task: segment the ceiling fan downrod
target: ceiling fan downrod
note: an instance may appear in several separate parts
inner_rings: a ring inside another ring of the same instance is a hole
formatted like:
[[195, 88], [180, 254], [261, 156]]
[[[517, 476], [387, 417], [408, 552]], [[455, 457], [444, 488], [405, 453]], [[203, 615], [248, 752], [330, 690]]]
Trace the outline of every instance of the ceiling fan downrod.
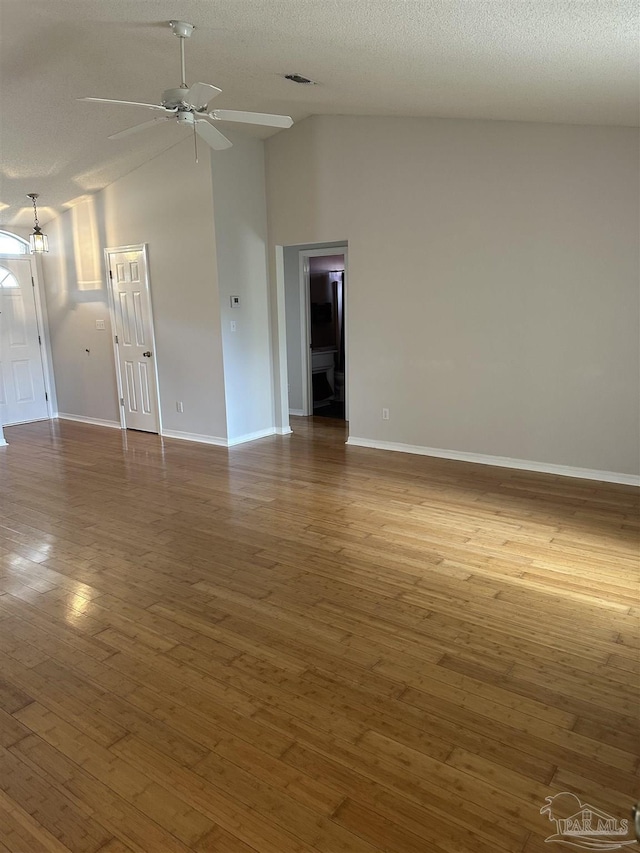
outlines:
[[190, 38], [194, 29], [194, 25], [183, 21], [171, 20], [169, 24], [173, 32], [180, 40], [181, 83], [180, 88], [185, 89], [189, 88], [186, 82], [185, 40], [186, 38]]

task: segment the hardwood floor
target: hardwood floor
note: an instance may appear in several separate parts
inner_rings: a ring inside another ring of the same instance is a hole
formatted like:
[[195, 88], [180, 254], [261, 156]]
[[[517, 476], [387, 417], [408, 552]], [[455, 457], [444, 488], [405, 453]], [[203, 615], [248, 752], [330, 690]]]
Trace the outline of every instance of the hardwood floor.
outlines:
[[55, 421], [8, 428], [9, 447], [0, 452], [0, 850], [22, 853], [165, 853], [304, 853], [542, 853], [556, 827], [540, 810], [548, 796], [565, 791], [619, 818], [627, 818], [638, 789], [638, 491], [624, 487], [344, 446], [344, 429], [334, 421], [296, 421], [294, 433], [227, 450], [135, 433]]

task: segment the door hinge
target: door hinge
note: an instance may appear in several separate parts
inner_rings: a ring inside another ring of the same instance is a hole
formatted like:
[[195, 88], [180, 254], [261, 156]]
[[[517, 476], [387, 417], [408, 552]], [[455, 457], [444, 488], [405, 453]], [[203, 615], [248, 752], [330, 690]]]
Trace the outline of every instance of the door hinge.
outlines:
[[112, 281], [113, 279], [113, 274], [111, 269], [109, 269], [109, 277]]
[[121, 397], [120, 399], [120, 403], [121, 407], [123, 407], [125, 406], [125, 402], [124, 397]]
[[115, 343], [118, 344], [119, 342], [118, 335], [115, 335]]
[[38, 340], [40, 347], [42, 344], [41, 337], [42, 336], [38, 335]]
[[35, 284], [33, 276], [31, 276], [32, 286], [33, 287], [35, 287]]
[[49, 399], [48, 394], [45, 390], [45, 401], [48, 401]]

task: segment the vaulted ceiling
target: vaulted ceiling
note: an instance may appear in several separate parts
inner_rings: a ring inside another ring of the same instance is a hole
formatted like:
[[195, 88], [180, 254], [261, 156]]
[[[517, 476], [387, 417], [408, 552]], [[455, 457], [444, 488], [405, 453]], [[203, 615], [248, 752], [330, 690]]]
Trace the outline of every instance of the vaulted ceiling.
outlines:
[[[197, 29], [187, 45], [187, 81], [211, 82], [223, 89], [215, 107], [286, 113], [299, 120], [311, 114], [401, 115], [618, 125], [638, 125], [638, 52], [639, 8], [635, 0], [170, 0], [0, 0], [1, 26], [0, 223], [28, 225], [32, 220], [26, 192], [40, 192], [42, 221], [84, 196], [101, 188], [182, 139], [187, 132], [170, 123], [119, 141], [108, 141], [107, 135], [150, 118], [150, 113], [135, 108], [78, 103], [76, 99], [87, 95], [158, 103], [164, 89], [179, 85], [179, 47], [166, 22], [173, 17], [193, 22]], [[318, 81], [318, 86], [301, 87], [282, 78], [288, 72], [299, 72]]]

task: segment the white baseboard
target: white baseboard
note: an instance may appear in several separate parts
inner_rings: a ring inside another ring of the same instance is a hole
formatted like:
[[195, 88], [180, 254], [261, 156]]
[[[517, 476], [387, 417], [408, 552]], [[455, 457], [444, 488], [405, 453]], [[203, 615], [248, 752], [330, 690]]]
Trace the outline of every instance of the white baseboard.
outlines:
[[37, 418], [24, 421], [21, 421], [3, 424], [3, 428], [6, 429], [11, 428], [15, 426], [20, 426], [34, 423], [38, 423], [47, 421], [53, 418], [57, 417], [57, 415], [52, 415], [51, 418], [49, 416], [42, 418]]
[[305, 416], [305, 412], [301, 409], [289, 409], [289, 412], [290, 416]]
[[53, 417], [60, 419], [95, 425], [112, 428], [120, 429], [122, 428], [120, 422], [116, 421], [108, 420], [86, 417], [68, 413], [59, 412]]
[[568, 466], [480, 454], [467, 452], [453, 451], [422, 446], [417, 446], [400, 443], [354, 437], [350, 436], [346, 443], [349, 445], [367, 448], [393, 451], [473, 463], [515, 469], [537, 472], [590, 480], [636, 486], [640, 486], [640, 476], [621, 473], [572, 467]]
[[0, 447], [3, 447], [8, 446], [8, 442], [4, 439], [0, 439]]
[[231, 447], [276, 434], [276, 428], [272, 427], [267, 429], [248, 434], [231, 439], [200, 434], [194, 434], [180, 431], [170, 430], [162, 430], [163, 437], [196, 442], [224, 447]]
[[208, 444], [217, 446], [228, 447], [227, 439], [203, 434], [196, 434], [180, 431], [163, 429], [161, 433], [162, 437]]
[[288, 427], [279, 427], [275, 429], [276, 434], [281, 435], [289, 435], [293, 434], [293, 431], [290, 426], [286, 426]]
[[251, 433], [235, 438], [228, 440], [228, 446], [231, 447], [248, 442], [250, 442], [262, 438], [274, 435], [276, 431], [275, 427], [271, 427], [264, 430]]

